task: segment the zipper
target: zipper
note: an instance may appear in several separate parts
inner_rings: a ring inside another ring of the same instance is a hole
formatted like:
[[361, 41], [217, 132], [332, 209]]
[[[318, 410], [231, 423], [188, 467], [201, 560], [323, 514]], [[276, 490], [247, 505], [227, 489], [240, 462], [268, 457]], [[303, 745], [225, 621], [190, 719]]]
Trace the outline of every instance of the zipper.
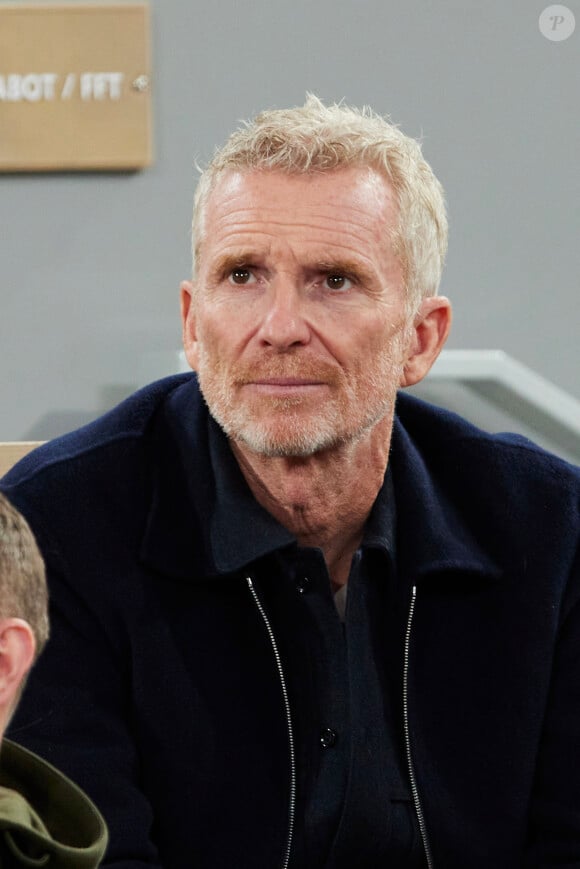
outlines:
[[285, 852], [281, 869], [288, 869], [294, 829], [296, 796], [296, 768], [294, 740], [289, 700], [287, 688], [281, 660], [274, 634], [267, 615], [255, 588], [251, 577], [246, 577], [247, 584], [264, 623], [272, 648], [279, 676], [285, 711], [288, 735], [290, 766], [290, 796], [288, 814], [288, 832]]
[[405, 638], [404, 649], [403, 696], [403, 712], [404, 734], [409, 776], [413, 800], [427, 862], [428, 869], [434, 869], [434, 865], [431, 850], [429, 839], [417, 784], [412, 755], [409, 722], [408, 693], [408, 680], [410, 649], [411, 632], [417, 592], [416, 586], [413, 585]]

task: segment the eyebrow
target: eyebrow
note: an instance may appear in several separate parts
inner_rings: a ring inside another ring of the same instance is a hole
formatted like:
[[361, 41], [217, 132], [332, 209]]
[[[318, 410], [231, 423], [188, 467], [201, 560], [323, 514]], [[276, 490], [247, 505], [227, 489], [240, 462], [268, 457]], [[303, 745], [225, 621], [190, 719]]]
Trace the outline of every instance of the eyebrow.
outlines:
[[247, 266], [252, 264], [261, 256], [255, 251], [249, 251], [240, 250], [240, 251], [224, 254], [220, 256], [211, 264], [210, 271], [210, 278], [215, 279], [221, 278], [222, 275], [242, 266]]

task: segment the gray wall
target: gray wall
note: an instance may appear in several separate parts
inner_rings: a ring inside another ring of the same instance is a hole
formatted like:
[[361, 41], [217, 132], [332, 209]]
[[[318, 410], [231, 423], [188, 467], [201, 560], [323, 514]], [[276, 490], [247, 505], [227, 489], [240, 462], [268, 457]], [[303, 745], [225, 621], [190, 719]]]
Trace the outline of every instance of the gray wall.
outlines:
[[153, 5], [153, 33], [156, 163], [141, 174], [0, 176], [0, 440], [51, 436], [99, 413], [145, 380], [168, 373], [179, 345], [178, 282], [189, 275], [189, 225], [195, 158], [204, 160], [239, 120], [263, 108], [300, 103], [308, 89], [327, 99], [369, 104], [424, 140], [424, 152], [448, 190], [452, 242], [442, 290], [454, 301], [455, 319], [451, 348], [502, 348], [579, 398], [578, 312], [580, 164], [580, 0], [567, 0], [579, 26], [565, 42], [550, 42], [538, 32], [538, 15], [548, 3], [525, 0], [284, 0], [161, 0]]

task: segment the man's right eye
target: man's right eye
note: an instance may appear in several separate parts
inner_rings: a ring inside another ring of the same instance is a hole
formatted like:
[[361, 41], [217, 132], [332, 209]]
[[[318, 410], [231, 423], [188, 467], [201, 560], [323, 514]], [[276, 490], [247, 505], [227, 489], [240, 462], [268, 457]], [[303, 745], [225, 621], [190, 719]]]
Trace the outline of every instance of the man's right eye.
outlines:
[[256, 281], [255, 275], [249, 269], [240, 267], [232, 270], [229, 275], [229, 282], [236, 285], [245, 285]]

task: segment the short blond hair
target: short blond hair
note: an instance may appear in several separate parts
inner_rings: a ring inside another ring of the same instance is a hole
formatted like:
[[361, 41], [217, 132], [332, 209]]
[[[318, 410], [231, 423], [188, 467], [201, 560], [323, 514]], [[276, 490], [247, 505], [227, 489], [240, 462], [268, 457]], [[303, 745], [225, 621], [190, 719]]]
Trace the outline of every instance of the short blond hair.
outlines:
[[48, 596], [44, 563], [29, 525], [21, 514], [12, 506], [4, 495], [0, 492], [0, 618], [20, 618], [28, 622], [34, 634], [36, 642], [36, 655], [40, 654], [47, 641], [49, 633], [48, 610]]
[[195, 275], [204, 234], [205, 210], [209, 196], [221, 176], [230, 171], [249, 171], [270, 170], [294, 174], [326, 172], [353, 166], [379, 171], [389, 182], [397, 200], [399, 218], [392, 242], [402, 265], [408, 299], [416, 307], [423, 297], [437, 295], [447, 248], [448, 223], [442, 186], [423, 157], [420, 144], [401, 132], [399, 128], [366, 106], [360, 109], [338, 104], [326, 106], [314, 95], [308, 94], [304, 106], [289, 109], [264, 111], [233, 133], [215, 155], [201, 175], [195, 193], [192, 232], [193, 267]]

